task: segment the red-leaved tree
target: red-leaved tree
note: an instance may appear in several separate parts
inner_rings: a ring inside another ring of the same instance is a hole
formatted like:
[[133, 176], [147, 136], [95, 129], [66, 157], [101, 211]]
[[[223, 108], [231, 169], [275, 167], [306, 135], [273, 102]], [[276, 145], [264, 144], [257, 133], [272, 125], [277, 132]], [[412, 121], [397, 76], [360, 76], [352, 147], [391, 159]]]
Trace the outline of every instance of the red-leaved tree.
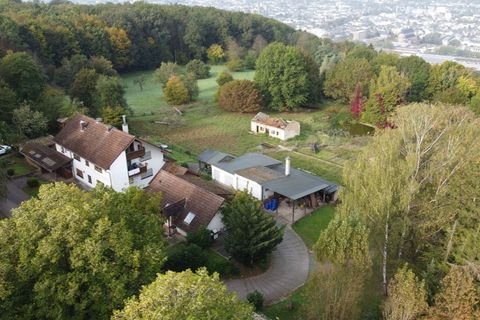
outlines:
[[360, 117], [362, 110], [363, 100], [361, 84], [359, 83], [358, 82], [355, 88], [354, 95], [351, 104], [351, 111], [354, 117], [358, 119]]

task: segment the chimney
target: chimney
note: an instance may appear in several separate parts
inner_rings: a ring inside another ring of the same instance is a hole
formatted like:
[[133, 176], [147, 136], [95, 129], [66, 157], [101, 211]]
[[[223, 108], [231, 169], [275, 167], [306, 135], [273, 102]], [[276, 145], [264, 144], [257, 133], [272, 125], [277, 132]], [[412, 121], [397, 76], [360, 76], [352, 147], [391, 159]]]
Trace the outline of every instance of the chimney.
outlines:
[[84, 131], [88, 124], [86, 121], [82, 120], [80, 120], [80, 127], [81, 131]]
[[122, 130], [127, 133], [129, 133], [129, 130], [128, 125], [126, 121], [126, 115], [122, 115], [123, 122], [122, 123]]
[[289, 176], [290, 174], [290, 168], [291, 162], [290, 157], [287, 156], [285, 160], [285, 176]]

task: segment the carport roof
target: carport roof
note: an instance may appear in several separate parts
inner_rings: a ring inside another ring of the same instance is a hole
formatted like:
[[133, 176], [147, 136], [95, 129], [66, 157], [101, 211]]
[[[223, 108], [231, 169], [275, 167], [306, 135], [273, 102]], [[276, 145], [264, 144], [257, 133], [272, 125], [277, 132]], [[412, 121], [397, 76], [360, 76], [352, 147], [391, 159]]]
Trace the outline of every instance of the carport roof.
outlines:
[[263, 183], [262, 184], [263, 187], [289, 198], [293, 200], [296, 200], [318, 191], [325, 190], [336, 185], [324, 180], [319, 177], [304, 171], [293, 168], [290, 169], [290, 174], [287, 176], [283, 174], [285, 171], [285, 167], [283, 164], [272, 167], [271, 168], [279, 173], [279, 178]]

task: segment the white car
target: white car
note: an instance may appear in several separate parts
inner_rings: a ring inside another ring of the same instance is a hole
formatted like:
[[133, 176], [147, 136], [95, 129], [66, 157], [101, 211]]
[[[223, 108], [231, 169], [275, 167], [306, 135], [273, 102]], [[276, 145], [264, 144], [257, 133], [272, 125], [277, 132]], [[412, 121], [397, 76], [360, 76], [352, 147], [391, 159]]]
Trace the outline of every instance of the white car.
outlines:
[[13, 149], [10, 146], [6, 145], [0, 145], [0, 155], [3, 155], [11, 151]]

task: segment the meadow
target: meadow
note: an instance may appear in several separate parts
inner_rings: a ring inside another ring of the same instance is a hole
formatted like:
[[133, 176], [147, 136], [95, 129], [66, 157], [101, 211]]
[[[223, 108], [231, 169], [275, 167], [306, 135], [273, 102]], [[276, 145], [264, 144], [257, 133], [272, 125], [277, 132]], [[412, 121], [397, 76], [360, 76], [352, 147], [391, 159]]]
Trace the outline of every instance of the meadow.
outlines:
[[[181, 115], [164, 101], [160, 84], [154, 81], [154, 71], [137, 72], [122, 75], [128, 103], [133, 112], [129, 122], [131, 132], [151, 142], [167, 144], [173, 150], [172, 157], [181, 162], [194, 161], [196, 156], [206, 149], [214, 149], [236, 155], [254, 151], [263, 152], [275, 158], [283, 159], [290, 154], [294, 166], [310, 171], [334, 182], [340, 183], [343, 163], [352, 157], [360, 146], [364, 144], [365, 137], [354, 138], [329, 133], [329, 110], [347, 107], [329, 101], [312, 109], [305, 109], [287, 113], [279, 113], [267, 112], [271, 115], [301, 122], [301, 136], [285, 142], [262, 135], [254, 135], [249, 132], [250, 121], [254, 114], [244, 114], [227, 112], [219, 108], [214, 101], [218, 86], [215, 80], [220, 72], [227, 68], [223, 66], [212, 66], [210, 78], [197, 81], [200, 93], [197, 100], [190, 104], [177, 107], [182, 113]], [[253, 79], [254, 71], [231, 73], [235, 79]], [[140, 77], [146, 78], [142, 91], [134, 81]], [[318, 153], [313, 152], [311, 147], [313, 143], [318, 143], [321, 147]], [[273, 146], [273, 148], [263, 148], [265, 144]], [[276, 148], [279, 144], [283, 148]]]

